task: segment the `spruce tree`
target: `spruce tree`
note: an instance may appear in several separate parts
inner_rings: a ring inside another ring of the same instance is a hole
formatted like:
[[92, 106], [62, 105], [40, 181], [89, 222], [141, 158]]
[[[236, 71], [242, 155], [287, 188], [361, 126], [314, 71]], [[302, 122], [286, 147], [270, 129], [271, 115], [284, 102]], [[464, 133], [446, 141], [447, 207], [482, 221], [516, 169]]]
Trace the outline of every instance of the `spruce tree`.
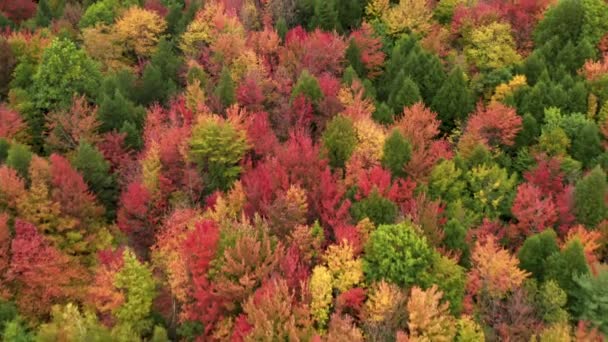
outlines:
[[357, 135], [351, 119], [340, 115], [338, 115], [331, 120], [327, 125], [322, 137], [323, 144], [326, 150], [330, 165], [335, 168], [343, 168], [346, 162], [350, 157], [356, 146], [357, 142]]
[[228, 68], [224, 67], [220, 76], [215, 92], [219, 99], [221, 104], [224, 109], [235, 103], [235, 86], [231, 76]]
[[555, 253], [559, 253], [559, 247], [556, 234], [552, 229], [548, 229], [540, 233], [528, 237], [523, 244], [518, 253], [518, 257], [520, 261], [520, 267], [525, 270], [531, 273], [537, 280], [541, 282], [545, 280], [546, 264], [549, 257]]
[[342, 30], [340, 25], [338, 12], [337, 7], [336, 0], [315, 0], [314, 7], [314, 13], [310, 23], [310, 29], [317, 28], [321, 29], [325, 31], [331, 31], [335, 30], [339, 32]]
[[405, 165], [410, 161], [412, 149], [411, 145], [407, 139], [397, 130], [394, 130], [384, 142], [382, 161], [382, 166], [390, 171], [394, 177], [398, 177], [405, 178], [406, 174], [404, 170]]
[[474, 99], [466, 81], [464, 74], [460, 68], [455, 68], [450, 74], [433, 99], [431, 105], [431, 109], [437, 113], [439, 118], [442, 122], [441, 127], [444, 132], [451, 131], [455, 126], [456, 121], [464, 121], [469, 113], [474, 109]]
[[404, 107], [409, 107], [421, 100], [420, 92], [418, 87], [415, 82], [402, 71], [398, 75], [397, 79], [395, 81], [387, 102], [391, 109], [396, 113], [402, 113]]
[[574, 193], [575, 209], [575, 213], [578, 221], [586, 226], [590, 228], [594, 227], [608, 216], [608, 209], [605, 202], [606, 193], [608, 186], [606, 180], [606, 174], [598, 165], [586, 176], [577, 182]]

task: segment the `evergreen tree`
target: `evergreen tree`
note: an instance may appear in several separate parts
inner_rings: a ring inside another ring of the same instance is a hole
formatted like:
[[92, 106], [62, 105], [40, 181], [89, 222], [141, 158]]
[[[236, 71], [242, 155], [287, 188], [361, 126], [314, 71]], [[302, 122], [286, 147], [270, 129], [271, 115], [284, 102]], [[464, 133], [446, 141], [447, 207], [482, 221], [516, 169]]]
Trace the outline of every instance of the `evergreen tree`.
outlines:
[[377, 225], [384, 224], [390, 224], [394, 223], [397, 217], [398, 209], [397, 205], [388, 199], [381, 196], [377, 191], [373, 191], [369, 196], [351, 205], [351, 214], [356, 221], [360, 221], [367, 218], [375, 224]]
[[405, 76], [405, 72], [401, 71], [398, 75], [395, 81], [387, 102], [393, 111], [397, 113], [402, 113], [404, 107], [408, 107], [420, 101], [421, 99], [420, 93], [417, 84], [409, 77]]
[[546, 264], [549, 257], [555, 253], [559, 253], [559, 248], [556, 234], [552, 229], [548, 229], [540, 233], [528, 237], [518, 252], [518, 257], [520, 261], [520, 267], [525, 270], [530, 272], [537, 280], [541, 282], [545, 280]]
[[394, 177], [398, 177], [405, 178], [406, 174], [404, 170], [405, 165], [408, 163], [411, 157], [412, 149], [411, 145], [407, 139], [397, 130], [393, 130], [389, 136], [385, 141], [383, 149], [382, 166], [390, 171]]
[[123, 126], [125, 122], [129, 122], [133, 123], [138, 127], [142, 127], [145, 114], [144, 108], [140, 106], [136, 106], [133, 102], [126, 98], [120, 90], [116, 89], [111, 96], [103, 96], [98, 111], [98, 117], [101, 124], [100, 130], [103, 132], [116, 131], [120, 130]]
[[575, 213], [578, 221], [590, 228], [595, 226], [607, 217], [608, 213], [608, 209], [605, 202], [606, 193], [608, 185], [607, 185], [605, 173], [598, 165], [586, 176], [577, 182], [574, 193], [574, 199]]
[[10, 144], [6, 139], [2, 138], [0, 138], [0, 164], [3, 164], [5, 161], [8, 155], [8, 151], [10, 148]]
[[235, 87], [234, 82], [231, 77], [229, 69], [226, 67], [224, 67], [221, 74], [215, 91], [224, 109], [235, 103]]
[[345, 162], [349, 159], [357, 144], [357, 135], [351, 119], [340, 115], [338, 115], [331, 120], [327, 125], [322, 137], [323, 144], [326, 150], [330, 165], [334, 168], [344, 168]]
[[114, 175], [110, 173], [110, 166], [100, 151], [95, 147], [83, 141], [78, 147], [71, 161], [73, 167], [81, 173], [90, 190], [94, 192], [99, 200], [104, 206], [106, 210], [106, 216], [110, 219], [115, 216], [116, 206], [116, 202], [118, 197], [119, 189]]
[[375, 111], [372, 114], [372, 118], [377, 122], [381, 124], [389, 124], [393, 123], [394, 119], [394, 115], [393, 112], [389, 106], [384, 102], [380, 102], [377, 106]]
[[450, 74], [433, 99], [431, 105], [431, 109], [437, 113], [439, 118], [442, 122], [442, 131], [447, 132], [454, 128], [456, 121], [464, 121], [469, 113], [474, 109], [474, 99], [466, 81], [464, 73], [458, 68], [455, 68]]
[[37, 13], [36, 11], [35, 21], [36, 25], [40, 27], [45, 27], [49, 26], [53, 18], [52, 10], [51, 9], [48, 0], [41, 0], [38, 2]]
[[30, 162], [32, 158], [33, 154], [30, 149], [29, 146], [18, 143], [13, 143], [10, 147], [7, 154], [6, 160], [6, 164], [10, 167], [14, 169], [18, 172], [20, 176], [27, 180], [28, 177], [28, 173]]
[[342, 27], [341, 29], [339, 18], [337, 6], [337, 0], [314, 0], [314, 10], [313, 15], [310, 22], [310, 29], [317, 28], [321, 29], [325, 31], [331, 31], [335, 30], [341, 33]]
[[289, 29], [286, 21], [284, 17], [280, 17], [277, 21], [275, 25], [275, 29], [277, 33], [283, 42], [285, 39], [285, 37]]
[[351, 39], [345, 53], [347, 59], [349, 63], [351, 68], [355, 71], [357, 75], [366, 76], [366, 72], [365, 67], [361, 59], [361, 52], [359, 48], [353, 39]]
[[323, 94], [320, 87], [317, 79], [306, 70], [303, 70], [300, 75], [295, 85], [292, 90], [291, 98], [292, 100], [296, 98], [300, 95], [303, 95], [308, 98], [311, 102], [316, 103], [323, 98]]
[[589, 273], [589, 269], [586, 261], [584, 249], [582, 244], [578, 239], [574, 239], [567, 244], [560, 252], [552, 254], [547, 260], [545, 271], [545, 279], [554, 279], [559, 285], [569, 296], [569, 303], [573, 303], [574, 296], [578, 289], [578, 286], [575, 281], [575, 277], [585, 275]]
[[518, 134], [515, 140], [515, 145], [518, 149], [526, 146], [530, 146], [535, 143], [536, 140], [540, 134], [540, 130], [537, 122], [535, 118], [530, 113], [526, 113], [523, 117], [522, 122], [522, 128]]
[[572, 140], [570, 151], [569, 155], [573, 156], [582, 163], [585, 168], [590, 168], [593, 164], [594, 160], [603, 152], [599, 130], [594, 122], [588, 122], [578, 129]]

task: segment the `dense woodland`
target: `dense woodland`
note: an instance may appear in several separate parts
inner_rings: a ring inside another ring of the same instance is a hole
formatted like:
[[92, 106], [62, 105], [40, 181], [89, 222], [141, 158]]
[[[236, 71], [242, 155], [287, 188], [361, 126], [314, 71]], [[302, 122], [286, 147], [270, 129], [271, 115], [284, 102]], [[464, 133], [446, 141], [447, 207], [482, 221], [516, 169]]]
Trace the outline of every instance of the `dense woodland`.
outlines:
[[608, 121], [608, 3], [601, 0], [41, 0], [0, 0], [0, 340], [21, 342], [34, 341], [412, 341], [602, 341], [608, 334]]

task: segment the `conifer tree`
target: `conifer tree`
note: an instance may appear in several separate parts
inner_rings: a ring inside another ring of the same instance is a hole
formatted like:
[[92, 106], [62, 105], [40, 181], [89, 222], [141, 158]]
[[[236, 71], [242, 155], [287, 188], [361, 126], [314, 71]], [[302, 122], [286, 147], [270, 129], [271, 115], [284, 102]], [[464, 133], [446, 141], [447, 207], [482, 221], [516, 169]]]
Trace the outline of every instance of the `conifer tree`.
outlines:
[[28, 175], [28, 171], [33, 154], [29, 146], [18, 143], [13, 143], [8, 150], [6, 158], [6, 164], [10, 167], [16, 170], [23, 178], [27, 179]]
[[235, 103], [235, 89], [234, 82], [231, 77], [229, 69], [225, 66], [222, 70], [218, 83], [215, 90], [220, 102], [224, 109]]
[[324, 146], [326, 149], [330, 165], [335, 168], [344, 168], [345, 162], [349, 159], [355, 148], [357, 143], [357, 135], [351, 119], [340, 115], [333, 118], [327, 125], [322, 138]]
[[421, 100], [419, 89], [415, 82], [411, 78], [406, 76], [404, 71], [401, 71], [395, 80], [393, 85], [393, 89], [389, 95], [387, 103], [392, 109], [393, 111], [398, 113], [402, 112], [404, 107], [409, 107]]
[[606, 192], [608, 189], [608, 185], [606, 181], [606, 174], [598, 165], [587, 175], [577, 182], [574, 194], [574, 199], [575, 213], [578, 221], [590, 228], [595, 226], [607, 217], [608, 213], [608, 209], [605, 202]]
[[397, 130], [393, 130], [384, 143], [382, 161], [382, 166], [390, 171], [394, 177], [398, 177], [405, 178], [406, 174], [404, 168], [411, 158], [412, 149], [411, 145], [405, 137]]
[[474, 109], [474, 100], [471, 92], [469, 88], [464, 74], [460, 68], [455, 68], [450, 74], [434, 97], [431, 104], [431, 109], [436, 112], [442, 123], [442, 130], [447, 132], [454, 128], [456, 121], [464, 121], [469, 113]]

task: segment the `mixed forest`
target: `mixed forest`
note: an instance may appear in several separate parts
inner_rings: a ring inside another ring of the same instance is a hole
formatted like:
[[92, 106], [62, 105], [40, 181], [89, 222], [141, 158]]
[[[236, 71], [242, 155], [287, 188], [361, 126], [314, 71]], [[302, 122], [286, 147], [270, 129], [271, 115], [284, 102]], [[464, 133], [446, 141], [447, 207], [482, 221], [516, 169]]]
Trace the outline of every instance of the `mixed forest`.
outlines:
[[0, 340], [14, 342], [43, 341], [313, 341], [317, 342], [400, 341], [535, 341], [539, 342], [602, 341], [608, 334], [608, 51], [608, 2], [599, 0], [0, 0]]

